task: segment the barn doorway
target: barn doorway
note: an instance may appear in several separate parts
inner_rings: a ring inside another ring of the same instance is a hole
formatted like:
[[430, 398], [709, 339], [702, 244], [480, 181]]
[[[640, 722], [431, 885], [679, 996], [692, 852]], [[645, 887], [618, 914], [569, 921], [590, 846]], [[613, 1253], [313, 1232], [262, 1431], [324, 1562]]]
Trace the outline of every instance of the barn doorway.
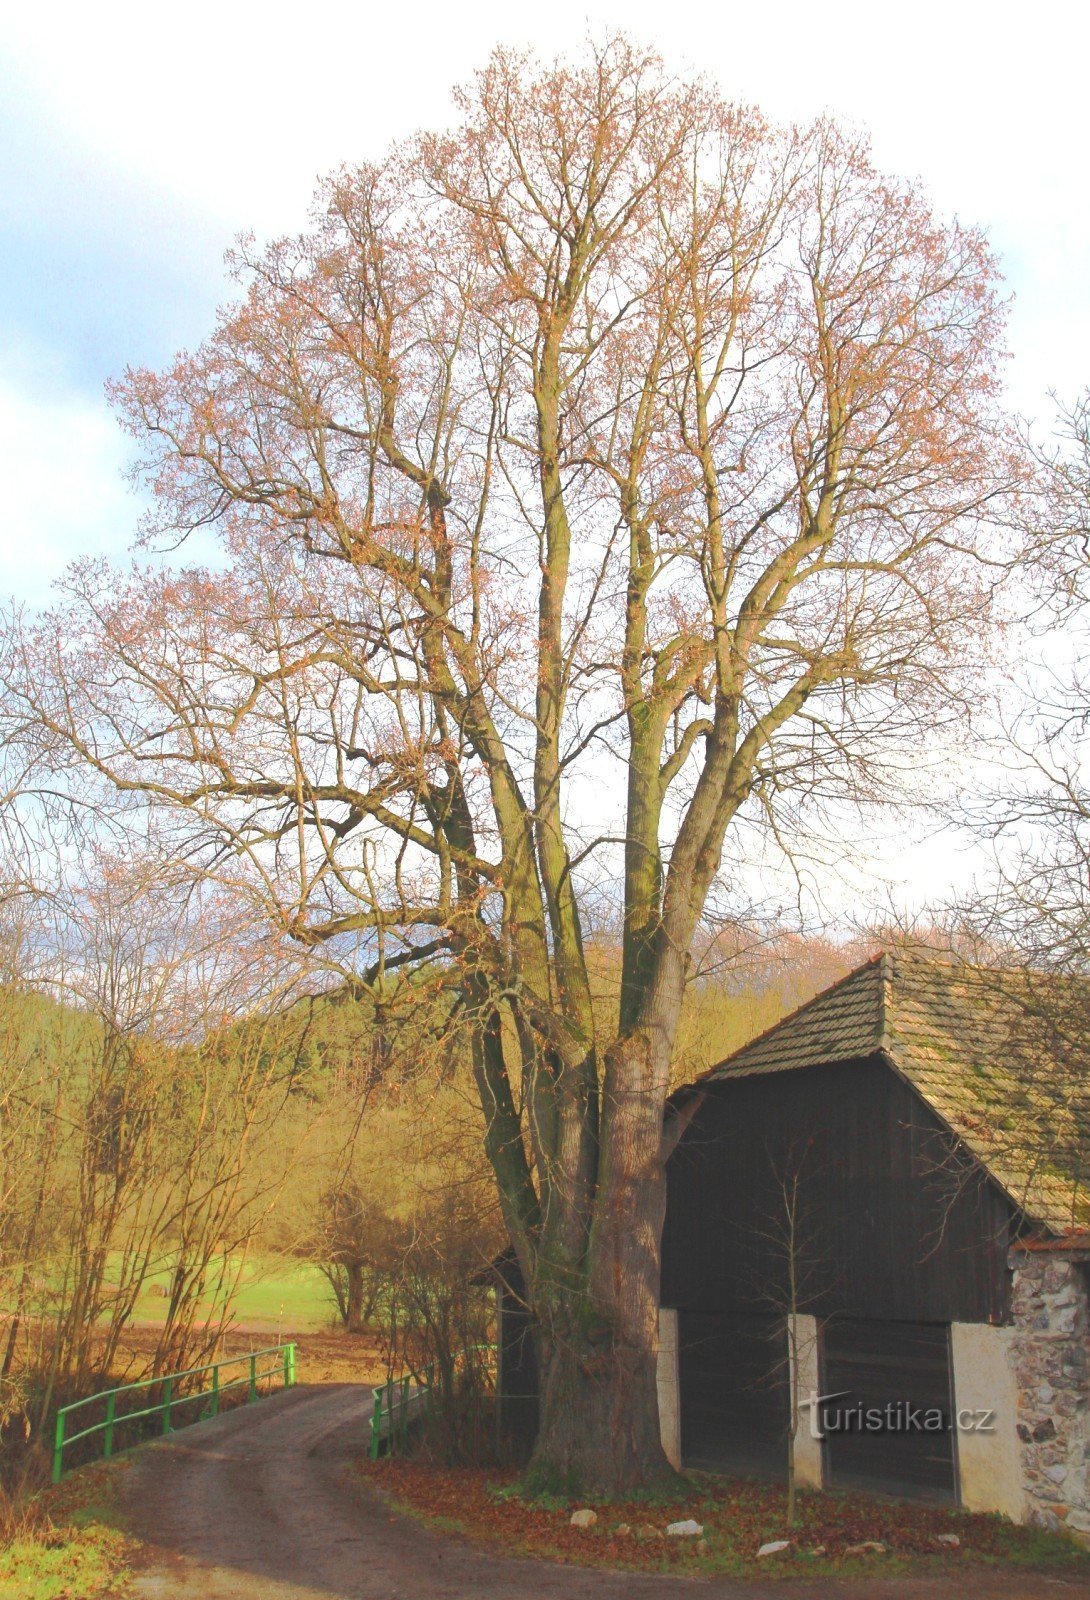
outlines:
[[[823, 1325], [821, 1339], [821, 1392], [839, 1397], [825, 1405], [823, 1420], [826, 1487], [858, 1488], [949, 1504], [957, 1501], [949, 1329], [943, 1325], [870, 1320], [831, 1319]], [[870, 1412], [876, 1425], [869, 1425], [866, 1419]]]
[[786, 1335], [780, 1318], [692, 1311], [680, 1311], [678, 1361], [680, 1398], [682, 1463], [686, 1467], [723, 1472], [770, 1475], [786, 1471], [786, 1445], [789, 1408]]

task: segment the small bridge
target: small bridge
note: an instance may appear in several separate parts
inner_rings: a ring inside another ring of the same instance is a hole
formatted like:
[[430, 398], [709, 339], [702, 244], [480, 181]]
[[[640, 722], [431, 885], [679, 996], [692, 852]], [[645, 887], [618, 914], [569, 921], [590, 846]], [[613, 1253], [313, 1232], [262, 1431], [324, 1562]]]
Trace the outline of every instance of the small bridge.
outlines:
[[[140, 1437], [130, 1439], [130, 1444], [149, 1442], [147, 1419], [158, 1418], [157, 1434], [168, 1435], [178, 1427], [217, 1416], [224, 1396], [245, 1387], [248, 1403], [261, 1397], [263, 1383], [268, 1394], [280, 1383], [286, 1391], [296, 1384], [296, 1344], [289, 1343], [222, 1359], [215, 1363], [110, 1388], [63, 1407], [57, 1413], [52, 1458], [52, 1482], [56, 1485], [64, 1474], [64, 1451], [81, 1441], [100, 1435], [103, 1459], [113, 1456], [118, 1430], [139, 1421], [144, 1423]], [[150, 1397], [150, 1404], [128, 1410], [126, 1397]], [[180, 1410], [196, 1405], [197, 1409], [180, 1424], [177, 1419]], [[224, 1380], [222, 1372], [242, 1368], [238, 1375]]]

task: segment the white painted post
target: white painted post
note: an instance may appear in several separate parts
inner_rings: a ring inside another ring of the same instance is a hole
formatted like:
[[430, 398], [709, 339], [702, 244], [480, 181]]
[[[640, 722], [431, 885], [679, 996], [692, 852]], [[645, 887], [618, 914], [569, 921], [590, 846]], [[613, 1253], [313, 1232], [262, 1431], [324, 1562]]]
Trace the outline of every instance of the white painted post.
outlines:
[[818, 1348], [818, 1325], [815, 1317], [796, 1313], [789, 1334], [789, 1358], [792, 1364], [790, 1390], [795, 1409], [793, 1418], [795, 1479], [797, 1485], [818, 1489], [823, 1488], [823, 1464], [821, 1439], [815, 1436], [819, 1430], [812, 1420], [814, 1408], [805, 1403], [820, 1391]]
[[659, 1308], [659, 1343], [657, 1366], [657, 1384], [661, 1442], [667, 1458], [675, 1469], [681, 1470], [681, 1443], [678, 1353], [678, 1311], [668, 1308]]
[[1023, 1490], [1017, 1426], [1018, 1414], [1018, 1391], [1011, 1355], [1015, 1328], [955, 1323], [951, 1325], [951, 1355], [960, 1500], [967, 1511], [998, 1512], [1017, 1522], [1026, 1520], [1026, 1498]]

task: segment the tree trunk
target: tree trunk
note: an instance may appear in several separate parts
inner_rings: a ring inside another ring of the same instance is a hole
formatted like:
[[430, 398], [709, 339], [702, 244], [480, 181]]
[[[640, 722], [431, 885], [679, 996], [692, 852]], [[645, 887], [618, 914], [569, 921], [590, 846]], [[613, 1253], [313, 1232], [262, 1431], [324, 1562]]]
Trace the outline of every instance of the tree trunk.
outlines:
[[363, 1313], [364, 1303], [364, 1271], [362, 1263], [351, 1261], [345, 1263], [346, 1285], [344, 1320], [346, 1331], [350, 1333], [358, 1333], [362, 1331], [364, 1323]]
[[557, 1338], [547, 1342], [541, 1377], [539, 1434], [525, 1479], [530, 1489], [611, 1498], [672, 1486], [676, 1479], [661, 1447], [657, 1397], [656, 1348], [619, 1347], [616, 1342], [600, 1346], [585, 1339]]
[[657, 1390], [658, 1325], [661, 1235], [665, 1209], [665, 1174], [662, 1158], [662, 1096], [653, 1082], [652, 1051], [646, 1034], [620, 1041], [606, 1061], [597, 1202], [587, 1256], [585, 1286], [551, 1306], [536, 1306], [540, 1332], [540, 1426], [528, 1477], [532, 1486], [611, 1497], [670, 1488], [678, 1481], [661, 1445]]

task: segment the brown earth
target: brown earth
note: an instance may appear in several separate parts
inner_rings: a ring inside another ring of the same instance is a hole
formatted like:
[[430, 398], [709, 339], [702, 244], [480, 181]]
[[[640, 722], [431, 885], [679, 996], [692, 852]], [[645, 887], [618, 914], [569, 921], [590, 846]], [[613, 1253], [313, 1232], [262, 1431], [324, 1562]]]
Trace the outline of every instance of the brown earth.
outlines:
[[[299, 1381], [307, 1383], [348, 1382], [375, 1384], [385, 1381], [387, 1374], [379, 1336], [369, 1333], [350, 1335], [341, 1330], [295, 1333], [255, 1323], [234, 1327], [224, 1336], [218, 1356], [227, 1357], [292, 1341], [297, 1344]], [[135, 1380], [147, 1374], [161, 1330], [151, 1323], [129, 1323], [123, 1331], [109, 1374], [117, 1384]], [[51, 1337], [52, 1324], [38, 1320], [23, 1324], [15, 1352], [16, 1370], [34, 1360], [35, 1354]]]
[[[293, 1341], [297, 1344], [298, 1379], [302, 1383], [323, 1383], [342, 1382], [376, 1384], [385, 1381], [387, 1375], [378, 1338], [370, 1334], [350, 1335], [340, 1331], [292, 1333], [271, 1331], [257, 1325], [232, 1328], [223, 1340], [222, 1356], [236, 1355]], [[115, 1367], [124, 1366], [126, 1370], [145, 1371], [155, 1349], [158, 1330], [150, 1326], [130, 1325], [125, 1332]]]
[[[394, 1506], [442, 1527], [457, 1526], [471, 1543], [506, 1555], [515, 1550], [522, 1556], [689, 1577], [832, 1577], [940, 1575], [959, 1568], [967, 1581], [982, 1564], [1048, 1568], [1048, 1575], [1082, 1575], [1090, 1582], [1090, 1554], [1080, 1553], [1065, 1539], [1014, 1526], [1003, 1518], [876, 1494], [834, 1492], [799, 1494], [794, 1528], [785, 1527], [785, 1485], [777, 1478], [693, 1474], [675, 1496], [647, 1503], [521, 1499], [514, 1473], [497, 1469], [442, 1466], [420, 1448], [414, 1453], [365, 1462], [360, 1469]], [[694, 1519], [705, 1530], [706, 1539], [663, 1538], [665, 1525]], [[763, 1544], [787, 1537], [791, 1542], [785, 1555], [758, 1564], [757, 1551]], [[578, 1504], [594, 1513], [596, 1519], [588, 1529], [572, 1524], [570, 1515]], [[860, 1561], [866, 1551], [880, 1559]]]
[[300, 1388], [226, 1415], [142, 1450], [125, 1476], [125, 1501], [134, 1532], [145, 1542], [145, 1556], [127, 1591], [132, 1600], [478, 1600], [700, 1600], [920, 1600], [950, 1600], [971, 1587], [973, 1600], [1070, 1600], [1090, 1594], [1085, 1578], [1034, 1571], [979, 1569], [952, 1576], [879, 1580], [711, 1580], [614, 1572], [515, 1559], [487, 1553], [400, 1516], [362, 1482], [355, 1467], [364, 1451], [371, 1398], [366, 1386], [338, 1384]]

